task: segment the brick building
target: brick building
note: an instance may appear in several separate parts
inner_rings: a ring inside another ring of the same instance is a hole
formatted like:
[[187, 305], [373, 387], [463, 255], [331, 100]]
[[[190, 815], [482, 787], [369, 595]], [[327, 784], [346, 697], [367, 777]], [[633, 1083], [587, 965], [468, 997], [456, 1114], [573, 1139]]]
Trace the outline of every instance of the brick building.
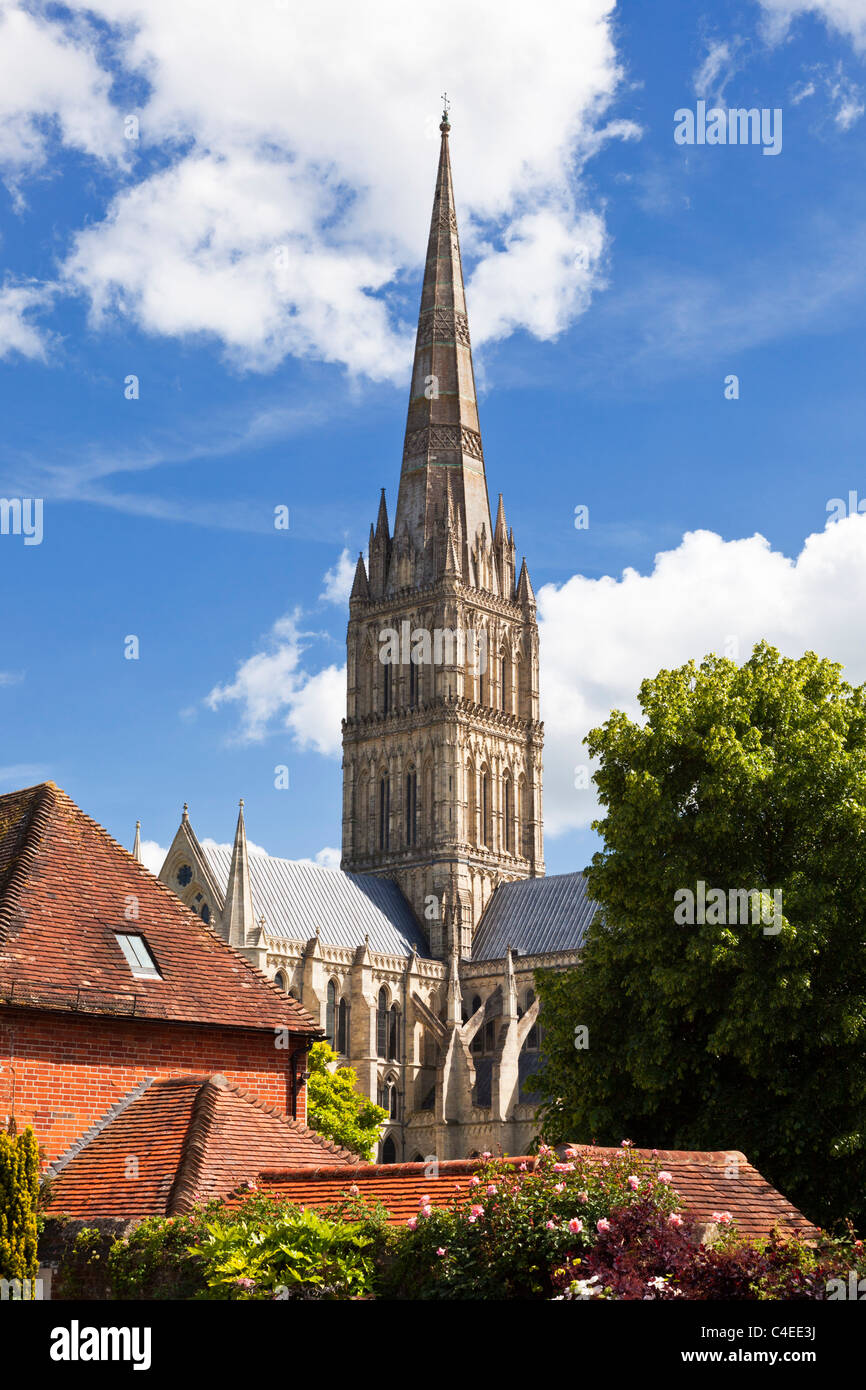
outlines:
[[305, 1118], [306, 1053], [320, 1031], [312, 1016], [215, 933], [51, 782], [0, 797], [0, 1124], [14, 1115], [18, 1128], [30, 1123], [51, 1162], [136, 1095], [143, 1083], [188, 1074], [217, 1075], [298, 1121]]

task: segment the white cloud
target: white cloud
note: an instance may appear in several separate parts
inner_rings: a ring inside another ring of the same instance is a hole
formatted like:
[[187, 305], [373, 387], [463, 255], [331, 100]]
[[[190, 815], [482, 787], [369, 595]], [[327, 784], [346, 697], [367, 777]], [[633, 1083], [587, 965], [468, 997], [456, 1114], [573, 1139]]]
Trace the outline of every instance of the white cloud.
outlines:
[[240, 663], [233, 681], [215, 687], [205, 699], [206, 706], [215, 711], [225, 704], [237, 704], [240, 708], [240, 740], [249, 742], [262, 740], [278, 727], [288, 729], [301, 749], [311, 748], [320, 753], [332, 756], [340, 752], [341, 722], [345, 699], [345, 667], [329, 666], [313, 674], [302, 670], [301, 659], [313, 634], [299, 631], [300, 614], [298, 610], [276, 621], [264, 642], [263, 649]]
[[10, 790], [14, 790], [35, 785], [45, 780], [48, 775], [48, 770], [44, 765], [23, 763], [19, 764], [0, 766], [0, 786]]
[[141, 861], [144, 865], [154, 876], [158, 876], [167, 855], [168, 848], [153, 840], [141, 840]]
[[324, 589], [319, 596], [320, 600], [343, 606], [348, 604], [356, 567], [356, 563], [353, 559], [348, 549], [344, 549], [335, 565], [327, 571], [323, 579]]
[[[66, 284], [90, 299], [94, 318], [120, 314], [159, 335], [213, 334], [234, 361], [247, 368], [268, 369], [287, 354], [346, 364], [351, 371], [395, 380], [407, 370], [414, 308], [406, 309], [406, 272], [416, 273], [426, 240], [438, 138], [438, 89], [445, 83], [453, 99], [453, 156], [464, 251], [480, 260], [471, 279], [470, 306], [476, 343], [521, 327], [548, 338], [581, 313], [599, 284], [607, 236], [601, 210], [591, 207], [581, 181], [581, 167], [608, 139], [633, 137], [634, 123], [606, 118], [621, 81], [612, 28], [615, 0], [550, 0], [543, 20], [520, 0], [442, 0], [435, 13], [394, 0], [372, 0], [363, 6], [328, 0], [312, 5], [261, 3], [242, 10], [230, 0], [212, 0], [206, 15], [190, 0], [69, 0], [73, 19], [18, 16], [6, 35], [6, 67], [44, 75], [21, 86], [10, 109], [7, 161], [16, 169], [45, 159], [44, 122], [55, 118], [65, 142], [107, 159], [118, 139], [130, 166], [103, 217], [79, 231], [65, 268]], [[97, 66], [106, 53], [139, 88], [140, 141], [123, 141], [123, 114], [108, 103], [110, 74]], [[94, 36], [97, 22], [110, 26], [111, 42], [97, 49]], [[503, 284], [512, 302], [502, 312]]]
[[827, 25], [851, 40], [858, 51], [866, 50], [866, 7], [863, 0], [760, 0], [764, 12], [765, 30], [771, 40], [777, 41], [786, 37], [791, 24], [797, 17], [807, 14], [814, 15], [824, 20]]
[[582, 741], [589, 729], [604, 722], [613, 707], [638, 716], [637, 692], [642, 679], [713, 651], [732, 655], [735, 641], [742, 662], [759, 639], [765, 639], [795, 657], [810, 649], [845, 664], [847, 678], [858, 684], [866, 679], [866, 516], [853, 515], [809, 536], [795, 560], [773, 550], [762, 535], [730, 542], [707, 530], [688, 533], [677, 548], [657, 555], [650, 575], [627, 568], [620, 579], [573, 577], [562, 586], [545, 585], [538, 594], [541, 641], [542, 716], [545, 721], [545, 825], [549, 834], [585, 826], [596, 816], [594, 790], [575, 790], [574, 768], [588, 760]]
[[[28, 316], [45, 305], [50, 295], [44, 286], [6, 284], [0, 288], [0, 359], [15, 353], [34, 359], [45, 360], [48, 336], [32, 324]], [[2, 28], [0, 28], [0, 44], [2, 44]]]
[[741, 65], [740, 56], [744, 41], [737, 35], [724, 40], [712, 39], [706, 42], [707, 51], [703, 61], [693, 77], [693, 87], [697, 98], [706, 99], [716, 105], [725, 105], [725, 89]]
[[95, 50], [95, 35], [84, 22], [71, 25], [56, 15], [50, 19], [5, 0], [0, 0], [0, 170], [16, 192], [22, 176], [41, 166], [47, 159], [52, 136], [67, 146], [104, 160], [120, 158], [124, 144], [122, 117], [109, 103], [110, 74], [100, 67]]
[[334, 870], [339, 870], [341, 861], [341, 851], [333, 847], [326, 847], [317, 852], [314, 859], [304, 858], [293, 862]]
[[25, 673], [22, 671], [0, 671], [0, 687], [20, 684], [24, 679]]

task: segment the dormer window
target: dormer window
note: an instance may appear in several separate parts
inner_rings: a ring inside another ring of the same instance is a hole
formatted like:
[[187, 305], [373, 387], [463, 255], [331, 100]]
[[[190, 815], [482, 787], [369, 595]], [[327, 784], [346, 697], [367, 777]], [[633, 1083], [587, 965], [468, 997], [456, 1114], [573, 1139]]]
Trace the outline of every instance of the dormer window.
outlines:
[[162, 979], [161, 974], [142, 936], [135, 934], [121, 933], [117, 932], [116, 938], [134, 977], [146, 979]]

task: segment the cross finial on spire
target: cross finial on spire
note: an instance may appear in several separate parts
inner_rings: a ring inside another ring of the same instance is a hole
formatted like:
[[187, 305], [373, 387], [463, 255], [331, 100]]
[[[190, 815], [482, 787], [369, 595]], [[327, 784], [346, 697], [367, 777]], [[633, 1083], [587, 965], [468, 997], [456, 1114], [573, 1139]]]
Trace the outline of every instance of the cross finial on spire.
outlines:
[[447, 92], [442, 94], [443, 108], [442, 121], [440, 125], [440, 131], [447, 132], [450, 128], [449, 113], [451, 104], [447, 96]]

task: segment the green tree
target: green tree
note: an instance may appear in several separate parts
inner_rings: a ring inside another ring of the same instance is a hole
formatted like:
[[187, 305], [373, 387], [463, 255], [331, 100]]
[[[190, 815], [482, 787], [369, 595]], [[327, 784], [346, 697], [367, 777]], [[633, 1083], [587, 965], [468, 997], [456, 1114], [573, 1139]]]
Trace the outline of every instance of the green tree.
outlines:
[[0, 1132], [0, 1278], [11, 1280], [35, 1279], [38, 1269], [38, 1227], [39, 1161], [37, 1144], [33, 1130], [28, 1126], [22, 1134]]
[[[539, 1079], [545, 1136], [616, 1144], [625, 1136], [644, 1146], [741, 1150], [812, 1219], [866, 1218], [866, 688], [847, 685], [839, 666], [810, 652], [795, 661], [760, 643], [742, 667], [713, 655], [643, 682], [639, 696], [645, 722], [637, 723], [617, 711], [585, 741], [599, 764], [595, 778], [604, 815], [594, 826], [605, 840], [587, 872], [590, 892], [602, 907], [588, 933], [580, 967], [564, 974], [538, 973], [545, 1026], [545, 1061]], [[763, 922], [730, 921], [739, 906], [731, 890], [781, 890], [781, 912], [767, 911]], [[703, 881], [710, 906], [692, 924], [682, 921], [685, 888], [697, 895]], [[585, 1048], [575, 1046], [578, 1025], [588, 1029]]]
[[387, 1119], [387, 1111], [358, 1094], [355, 1088], [357, 1080], [355, 1069], [345, 1067], [331, 1068], [338, 1056], [324, 1041], [313, 1045], [309, 1054], [309, 1078], [307, 1090], [307, 1119], [311, 1127], [334, 1142], [359, 1154], [367, 1160], [371, 1160], [383, 1121]]

